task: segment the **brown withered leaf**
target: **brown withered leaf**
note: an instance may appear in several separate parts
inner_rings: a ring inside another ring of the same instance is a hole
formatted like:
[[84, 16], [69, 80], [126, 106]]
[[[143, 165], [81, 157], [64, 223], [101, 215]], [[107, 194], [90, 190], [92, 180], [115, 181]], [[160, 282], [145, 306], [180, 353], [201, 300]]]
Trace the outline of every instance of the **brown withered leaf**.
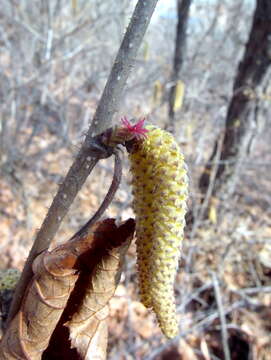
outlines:
[[[86, 292], [83, 301], [78, 310], [65, 325], [69, 328], [71, 344], [76, 347], [83, 359], [90, 359], [91, 355], [95, 354], [95, 359], [106, 359], [107, 328], [106, 319], [109, 312], [107, 304], [114, 294], [121, 275], [121, 265], [128, 246], [127, 242], [122, 246], [108, 250], [94, 269], [91, 279], [87, 284]], [[105, 341], [105, 346], [97, 346], [101, 341]]]
[[4, 360], [7, 359], [40, 359], [43, 351], [48, 345], [50, 337], [66, 305], [68, 299], [78, 277], [74, 268], [69, 265], [74, 265], [75, 261], [75, 255], [71, 254], [59, 254], [59, 257], [55, 257], [53, 253], [45, 252], [36, 258], [33, 267], [34, 275], [25, 295], [20, 309], [3, 336], [0, 348], [0, 358]]
[[25, 294], [20, 310], [10, 324], [4, 335], [0, 345], [0, 359], [28, 359], [35, 360], [39, 359], [50, 360], [63, 358], [74, 359], [104, 359], [106, 354], [107, 336], [107, 328], [106, 319], [108, 311], [107, 302], [113, 295], [119, 280], [121, 263], [134, 231], [134, 221], [130, 219], [118, 227], [112, 218], [96, 224], [82, 233], [78, 233], [69, 241], [50, 252], [44, 252], [36, 258], [33, 264], [33, 271], [34, 275]]

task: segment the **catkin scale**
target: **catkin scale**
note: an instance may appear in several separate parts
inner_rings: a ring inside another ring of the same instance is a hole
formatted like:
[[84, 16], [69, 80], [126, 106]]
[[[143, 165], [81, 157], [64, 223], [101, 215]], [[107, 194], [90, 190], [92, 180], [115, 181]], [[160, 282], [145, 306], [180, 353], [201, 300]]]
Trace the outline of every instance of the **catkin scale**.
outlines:
[[150, 126], [146, 137], [137, 143], [135, 150], [130, 153], [133, 193], [134, 197], [133, 206], [136, 216], [136, 226], [137, 264], [139, 276], [140, 299], [146, 307], [152, 308], [156, 315], [160, 326], [164, 334], [171, 339], [178, 333], [178, 327], [174, 294], [174, 282], [177, 268], [185, 221], [186, 203], [188, 187], [187, 175], [184, 160], [179, 148], [171, 134], [158, 128]]

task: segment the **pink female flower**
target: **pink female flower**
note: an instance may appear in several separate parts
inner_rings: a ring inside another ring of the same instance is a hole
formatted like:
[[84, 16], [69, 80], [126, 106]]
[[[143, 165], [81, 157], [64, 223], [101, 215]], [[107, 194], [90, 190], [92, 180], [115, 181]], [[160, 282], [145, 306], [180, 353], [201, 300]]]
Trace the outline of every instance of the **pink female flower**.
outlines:
[[123, 127], [124, 125], [124, 130], [129, 133], [132, 137], [138, 139], [136, 140], [140, 140], [142, 137], [145, 138], [148, 131], [148, 130], [144, 128], [144, 124], [145, 118], [143, 118], [140, 120], [134, 125], [133, 126], [129, 120], [128, 120], [126, 116], [124, 116], [121, 120]]

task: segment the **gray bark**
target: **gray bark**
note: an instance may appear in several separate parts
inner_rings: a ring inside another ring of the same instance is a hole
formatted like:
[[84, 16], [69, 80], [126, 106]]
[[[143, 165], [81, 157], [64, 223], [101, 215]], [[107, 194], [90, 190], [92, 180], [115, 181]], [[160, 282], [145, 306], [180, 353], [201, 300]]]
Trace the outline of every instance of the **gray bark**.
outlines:
[[186, 42], [187, 34], [186, 36], [187, 24], [189, 15], [189, 11], [192, 0], [177, 0], [177, 11], [178, 19], [176, 29], [175, 50], [174, 54], [173, 69], [171, 79], [171, 86], [169, 94], [169, 108], [168, 112], [169, 120], [167, 127], [167, 129], [173, 133], [175, 132], [175, 118], [174, 103], [176, 88], [176, 83], [180, 78], [183, 65], [186, 47]]
[[[259, 120], [258, 113], [259, 106], [262, 94], [270, 81], [271, 65], [271, 0], [257, 0], [256, 8], [254, 13], [252, 25], [249, 37], [242, 60], [239, 64], [233, 87], [233, 94], [228, 109], [226, 117], [224, 137], [221, 152], [219, 158], [219, 164], [215, 179], [213, 192], [225, 198], [233, 194], [240, 175], [243, 161], [248, 155], [253, 138], [256, 134]], [[205, 193], [209, 185], [212, 166], [212, 162], [217, 151], [217, 141], [216, 143], [211, 158], [200, 179], [199, 186], [202, 193]]]

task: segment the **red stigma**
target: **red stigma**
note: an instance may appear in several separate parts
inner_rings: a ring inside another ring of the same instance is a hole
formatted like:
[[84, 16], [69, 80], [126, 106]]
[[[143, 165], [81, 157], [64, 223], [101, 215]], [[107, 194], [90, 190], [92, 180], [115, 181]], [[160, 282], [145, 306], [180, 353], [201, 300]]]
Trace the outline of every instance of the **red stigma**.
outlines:
[[138, 140], [142, 138], [142, 137], [146, 138], [146, 134], [148, 131], [148, 130], [144, 128], [144, 124], [145, 118], [143, 118], [136, 123], [135, 125], [132, 125], [130, 121], [128, 120], [126, 116], [124, 116], [121, 120], [122, 123], [126, 131], [130, 133], [132, 135]]

